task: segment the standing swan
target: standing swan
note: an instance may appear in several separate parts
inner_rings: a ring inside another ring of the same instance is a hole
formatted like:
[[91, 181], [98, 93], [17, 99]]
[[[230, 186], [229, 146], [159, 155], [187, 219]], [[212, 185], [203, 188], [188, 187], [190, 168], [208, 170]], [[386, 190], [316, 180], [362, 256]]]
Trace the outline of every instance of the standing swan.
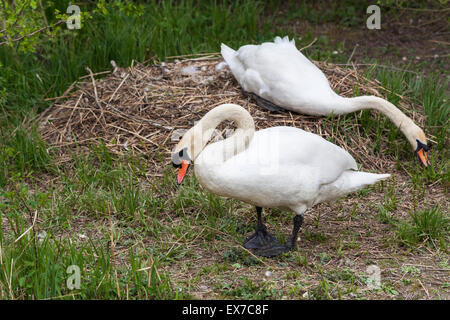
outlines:
[[341, 97], [332, 90], [326, 77], [321, 70], [310, 61], [296, 48], [295, 43], [286, 36], [282, 39], [277, 36], [273, 42], [267, 42], [260, 45], [244, 45], [236, 51], [223, 44], [221, 46], [221, 54], [229, 66], [233, 74], [244, 90], [255, 95], [259, 105], [270, 110], [285, 109], [304, 114], [322, 116], [344, 114], [364, 109], [375, 109], [386, 115], [404, 134], [424, 166], [429, 164], [427, 154], [428, 149], [426, 135], [414, 122], [391, 103], [386, 100], [375, 96], [364, 96], [349, 98]]
[[[257, 255], [271, 257], [295, 248], [297, 236], [306, 210], [323, 201], [332, 200], [387, 178], [390, 174], [375, 174], [357, 171], [356, 162], [348, 152], [318, 136], [293, 127], [279, 126], [256, 131], [253, 119], [245, 109], [235, 104], [223, 104], [209, 111], [196, 125], [186, 132], [174, 149], [172, 156], [172, 164], [178, 168], [177, 183], [181, 184], [191, 164], [195, 163], [194, 170], [199, 183], [207, 190], [217, 195], [241, 200], [256, 206], [258, 222], [256, 231], [244, 244], [244, 248], [253, 249]], [[293, 231], [290, 240], [282, 246], [268, 231], [262, 220], [261, 213], [263, 207], [268, 208], [274, 207], [295, 211]], [[224, 120], [233, 120], [237, 127], [233, 135], [223, 140], [207, 144], [215, 128]]]

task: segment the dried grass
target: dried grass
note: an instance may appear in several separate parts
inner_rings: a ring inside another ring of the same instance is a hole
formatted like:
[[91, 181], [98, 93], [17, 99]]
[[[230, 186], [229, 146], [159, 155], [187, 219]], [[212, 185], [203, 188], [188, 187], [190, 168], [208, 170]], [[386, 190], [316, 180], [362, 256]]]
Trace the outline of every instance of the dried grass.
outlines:
[[[393, 167], [394, 158], [370, 156], [369, 147], [375, 137], [361, 137], [357, 119], [343, 129], [334, 130], [331, 122], [322, 117], [317, 117], [285, 112], [280, 113], [264, 111], [250, 99], [243, 96], [239, 85], [227, 66], [217, 71], [216, 66], [223, 61], [216, 52], [195, 58], [187, 56], [171, 57], [168, 62], [150, 65], [134, 63], [128, 68], [119, 68], [112, 62], [114, 70], [103, 79], [96, 81], [95, 77], [106, 72], [95, 74], [87, 67], [88, 74], [72, 85], [61, 97], [55, 98], [54, 104], [39, 116], [41, 137], [61, 156], [60, 161], [69, 160], [68, 150], [76, 145], [83, 148], [94, 142], [102, 140], [111, 151], [117, 154], [123, 154], [129, 150], [137, 154], [147, 154], [150, 160], [156, 159], [157, 153], [161, 153], [169, 163], [170, 152], [175, 142], [170, 138], [175, 129], [188, 129], [208, 111], [222, 103], [236, 103], [247, 109], [253, 117], [257, 129], [281, 125], [294, 126], [320, 135], [326, 139], [332, 137], [337, 144], [349, 151], [365, 169], [380, 170]], [[358, 87], [359, 93], [379, 96], [382, 88], [379, 82], [365, 78], [355, 67], [343, 67], [324, 62], [314, 62], [327, 76], [333, 89], [344, 96], [351, 96], [354, 88]], [[424, 124], [424, 117], [420, 114], [411, 112], [411, 101], [401, 96], [400, 108], [420, 125]], [[197, 73], [186, 74], [187, 67]], [[155, 163], [154, 173], [161, 169]]]

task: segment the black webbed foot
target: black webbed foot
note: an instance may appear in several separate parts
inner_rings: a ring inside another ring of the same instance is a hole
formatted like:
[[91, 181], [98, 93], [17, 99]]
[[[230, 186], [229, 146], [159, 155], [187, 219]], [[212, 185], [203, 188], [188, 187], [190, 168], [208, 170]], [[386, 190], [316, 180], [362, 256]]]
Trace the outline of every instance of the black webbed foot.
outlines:
[[269, 246], [273, 246], [280, 245], [277, 239], [268, 232], [266, 226], [263, 225], [258, 227], [258, 228], [253, 235], [249, 237], [243, 245], [245, 249], [259, 249], [264, 248]]
[[259, 256], [268, 257], [273, 257], [289, 251], [293, 248], [292, 247], [287, 245], [282, 245], [277, 245], [270, 246], [263, 248], [259, 248], [254, 251], [255, 254]]
[[256, 232], [252, 236], [248, 238], [244, 244], [245, 249], [253, 249], [253, 252], [257, 255], [265, 257], [273, 257], [281, 254], [296, 248], [296, 242], [298, 233], [303, 221], [303, 215], [296, 215], [294, 218], [294, 224], [291, 236], [287, 243], [283, 245], [279, 243], [277, 239], [268, 232], [266, 226], [262, 222], [261, 211], [263, 210], [259, 207], [257, 207], [258, 221], [258, 226]]

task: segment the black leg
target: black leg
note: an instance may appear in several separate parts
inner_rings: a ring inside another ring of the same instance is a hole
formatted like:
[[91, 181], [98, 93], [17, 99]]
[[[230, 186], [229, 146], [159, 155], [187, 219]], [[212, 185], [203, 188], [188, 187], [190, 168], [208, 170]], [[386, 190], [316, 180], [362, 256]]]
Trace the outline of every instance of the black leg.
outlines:
[[303, 221], [303, 215], [296, 215], [294, 218], [294, 224], [291, 236], [287, 243], [284, 245], [274, 245], [268, 246], [261, 248], [257, 248], [255, 254], [262, 256], [268, 257], [272, 257], [288, 251], [294, 249], [296, 245], [297, 236]]
[[260, 207], [256, 207], [257, 213], [257, 227], [258, 229], [264, 227], [264, 225], [262, 219], [262, 208]]
[[257, 215], [257, 227], [255, 233], [247, 239], [243, 246], [248, 249], [257, 249], [269, 246], [279, 245], [278, 241], [267, 231], [267, 227], [263, 224], [262, 217], [262, 207], [256, 207]]
[[292, 249], [296, 247], [296, 242], [298, 234], [298, 233], [303, 222], [303, 215], [296, 215], [294, 218], [294, 224], [292, 234], [290, 240], [287, 244], [287, 246], [289, 246], [291, 250]]
[[275, 104], [263, 98], [262, 98], [255, 94], [244, 90], [241, 87], [241, 91], [244, 97], [249, 97], [255, 101], [257, 105], [267, 110], [274, 112], [279, 112], [286, 111], [286, 110]]

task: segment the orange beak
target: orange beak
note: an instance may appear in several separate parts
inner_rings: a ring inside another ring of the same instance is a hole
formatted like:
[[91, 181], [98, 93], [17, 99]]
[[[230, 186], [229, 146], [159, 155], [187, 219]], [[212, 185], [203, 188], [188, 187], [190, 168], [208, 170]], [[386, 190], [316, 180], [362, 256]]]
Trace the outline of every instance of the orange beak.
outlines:
[[178, 171], [177, 178], [177, 183], [180, 184], [181, 184], [187, 173], [190, 166], [189, 162], [182, 160], [181, 163], [181, 167]]
[[419, 158], [426, 168], [429, 164], [430, 164], [428, 160], [427, 153], [422, 149], [421, 149], [417, 151], [417, 154]]

